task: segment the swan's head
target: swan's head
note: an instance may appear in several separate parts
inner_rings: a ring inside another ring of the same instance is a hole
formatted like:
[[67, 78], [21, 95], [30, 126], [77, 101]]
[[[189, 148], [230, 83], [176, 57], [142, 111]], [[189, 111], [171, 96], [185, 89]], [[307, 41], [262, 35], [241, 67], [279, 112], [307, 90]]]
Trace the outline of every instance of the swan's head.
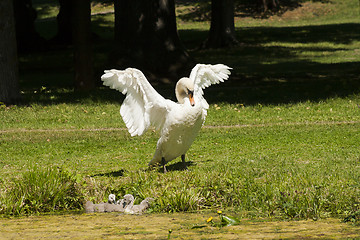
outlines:
[[176, 96], [177, 99], [180, 104], [183, 104], [185, 99], [188, 98], [191, 105], [192, 106], [196, 105], [195, 104], [194, 97], [194, 82], [189, 78], [183, 77], [185, 78], [182, 78], [177, 82], [175, 90]]
[[115, 204], [116, 203], [115, 198], [116, 198], [114, 194], [110, 194], [108, 198], [108, 203], [113, 204]]
[[134, 203], [134, 199], [135, 200], [133, 196], [134, 195], [128, 194], [126, 194], [123, 198], [121, 205], [122, 204], [123, 204], [123, 208], [125, 208], [129, 206], [132, 207]]

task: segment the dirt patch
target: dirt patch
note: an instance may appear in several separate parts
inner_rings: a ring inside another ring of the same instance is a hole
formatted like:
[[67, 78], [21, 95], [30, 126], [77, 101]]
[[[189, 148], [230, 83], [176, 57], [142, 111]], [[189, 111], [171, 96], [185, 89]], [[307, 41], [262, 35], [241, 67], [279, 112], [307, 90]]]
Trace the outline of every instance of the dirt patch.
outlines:
[[[307, 238], [311, 239], [316, 238], [322, 238], [326, 239], [333, 238], [356, 238], [360, 237], [360, 226], [356, 227], [350, 224], [341, 223], [338, 219], [330, 219], [315, 221], [310, 220], [302, 221], [270, 221], [242, 220], [240, 225], [222, 228], [212, 227], [206, 224], [206, 219], [211, 216], [217, 216], [213, 213], [198, 213], [154, 214], [147, 214], [139, 216], [119, 214], [117, 213], [106, 213], [102, 214], [63, 215], [59, 216], [35, 216], [23, 218], [7, 219], [0, 219], [0, 239], [38, 239], [42, 238], [75, 239], [84, 239], [88, 238], [93, 239], [103, 238], [112, 239], [167, 239], [170, 229], [172, 230], [171, 239], [273, 239], [289, 238], [292, 239]], [[199, 228], [191, 228], [197, 225], [204, 226]]]
[[292, 10], [287, 11], [280, 17], [284, 20], [292, 20], [305, 18], [309, 18], [321, 16], [326, 15], [331, 13], [332, 11], [329, 4], [327, 4], [319, 2], [305, 2], [299, 7]]

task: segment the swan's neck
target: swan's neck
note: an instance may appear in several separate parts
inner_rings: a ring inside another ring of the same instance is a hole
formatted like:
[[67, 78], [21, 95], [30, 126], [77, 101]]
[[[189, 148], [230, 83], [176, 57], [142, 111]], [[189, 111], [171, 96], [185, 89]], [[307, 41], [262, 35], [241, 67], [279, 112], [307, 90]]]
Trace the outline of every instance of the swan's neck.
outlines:
[[185, 100], [184, 100], [186, 97], [186, 93], [178, 88], [177, 86], [175, 91], [177, 100], [180, 104], [184, 104]]
[[175, 90], [176, 97], [178, 101], [180, 104], [184, 104], [186, 98], [189, 98], [189, 91], [193, 91], [194, 87], [194, 85], [192, 81], [188, 78], [182, 78], [177, 82]]

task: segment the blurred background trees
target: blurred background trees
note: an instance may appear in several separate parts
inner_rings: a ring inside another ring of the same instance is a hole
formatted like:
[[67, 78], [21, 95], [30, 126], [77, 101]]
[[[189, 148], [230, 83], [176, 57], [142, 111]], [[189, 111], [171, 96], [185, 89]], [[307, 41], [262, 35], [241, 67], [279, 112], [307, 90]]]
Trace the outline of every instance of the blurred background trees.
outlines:
[[235, 36], [234, 13], [234, 0], [211, 0], [211, 22], [209, 35], [208, 39], [204, 43], [204, 47], [209, 48], [229, 47], [237, 44], [238, 42]]
[[[234, 19], [236, 10], [241, 9], [241, 13], [256, 17], [265, 17], [269, 14], [280, 12], [284, 9], [295, 7], [299, 5], [302, 0], [209, 0], [205, 1], [169, 0], [144, 0], [140, 1], [124, 0], [93, 0], [105, 4], [114, 4], [115, 16], [114, 38], [116, 43], [115, 49], [109, 50], [109, 66], [116, 68], [123, 69], [130, 66], [139, 68], [155, 78], [160, 77], [165, 77], [173, 81], [188, 73], [194, 64], [194, 60], [189, 55], [178, 35], [175, 11], [175, 2], [195, 4], [197, 9], [187, 17], [195, 19], [206, 17], [211, 21], [208, 38], [204, 40], [202, 47], [209, 48], [219, 48], [230, 47], [238, 43], [235, 34]], [[90, 0], [58, 0], [59, 12], [56, 19], [57, 23], [57, 32], [50, 40], [45, 40], [36, 30], [34, 23], [37, 17], [37, 13], [32, 4], [32, 0], [2, 0], [1, 7], [1, 24], [6, 26], [0, 30], [5, 31], [1, 36], [1, 45], [9, 54], [9, 58], [1, 58], [2, 69], [6, 69], [11, 78], [1, 74], [0, 85], [1, 83], [0, 102], [13, 103], [18, 97], [18, 84], [15, 43], [12, 39], [16, 35], [17, 48], [20, 53], [43, 52], [55, 47], [69, 47], [73, 48], [74, 63], [73, 67], [74, 77], [74, 89], [79, 90], [90, 90], [95, 87], [95, 79], [93, 65], [92, 41], [99, 36], [91, 32], [90, 26], [91, 22]], [[15, 19], [15, 28], [12, 28], [11, 19]], [[46, 4], [55, 4], [50, 1], [42, 0]]]
[[124, 0], [114, 1], [115, 11], [115, 37], [119, 50], [115, 59], [116, 63], [123, 68], [128, 67], [133, 67], [140, 68], [153, 73], [176, 78], [180, 75], [192, 68], [191, 59], [179, 38], [176, 25], [175, 4], [175, 0], [150, 0], [142, 1]]

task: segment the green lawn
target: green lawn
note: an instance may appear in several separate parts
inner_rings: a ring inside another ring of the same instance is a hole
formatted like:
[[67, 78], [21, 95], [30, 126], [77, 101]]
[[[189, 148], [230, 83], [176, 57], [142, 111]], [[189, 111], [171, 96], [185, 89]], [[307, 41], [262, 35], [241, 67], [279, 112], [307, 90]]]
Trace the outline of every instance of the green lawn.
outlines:
[[76, 174], [80, 174], [85, 198], [101, 201], [112, 191], [120, 197], [126, 193], [132, 193], [140, 199], [150, 196], [157, 197], [155, 211], [181, 211], [202, 209], [210, 207], [221, 208], [233, 208], [246, 216], [251, 213], [257, 216], [308, 217], [344, 216], [358, 208], [360, 171], [359, 166], [360, 150], [358, 146], [360, 121], [357, 96], [345, 99], [333, 99], [319, 103], [301, 103], [289, 105], [249, 106], [224, 103], [211, 106], [207, 123], [188, 153], [189, 171], [177, 171], [177, 161], [169, 165], [170, 172], [166, 174], [143, 171], [153, 154], [158, 135], [151, 131], [140, 137], [130, 137], [125, 129], [118, 112], [119, 104], [91, 102], [79, 104], [58, 104], [41, 106], [2, 108], [2, 121], [6, 125], [1, 130], [1, 146], [0, 157], [2, 167], [0, 171], [4, 181], [19, 176], [34, 166], [49, 166], [67, 169]]
[[[264, 19], [236, 18], [237, 35], [241, 45], [230, 49], [196, 49], [207, 36], [208, 22], [179, 21], [179, 33], [190, 53], [200, 63], [224, 63], [234, 68], [231, 77], [226, 83], [205, 90], [205, 98], [211, 103], [206, 123], [187, 155], [188, 171], [179, 171], [179, 161], [170, 162], [167, 175], [154, 171], [144, 171], [155, 150], [158, 133], [151, 131], [140, 137], [130, 137], [118, 112], [123, 98], [120, 93], [104, 88], [100, 88], [90, 93], [74, 93], [72, 87], [72, 55], [69, 49], [21, 55], [20, 62], [22, 94], [25, 104], [19, 106], [0, 106], [0, 212], [11, 216], [17, 208], [19, 214], [32, 213], [21, 209], [21, 196], [26, 196], [26, 186], [17, 192], [16, 186], [27, 177], [33, 179], [34, 185], [41, 184], [38, 191], [47, 184], [34, 179], [32, 172], [45, 172], [54, 169], [68, 173], [70, 181], [77, 189], [71, 199], [101, 201], [105, 200], [110, 192], [120, 197], [127, 193], [135, 194], [138, 202], [148, 196], [156, 199], [152, 211], [158, 212], [191, 211], [203, 209], [231, 209], [240, 217], [314, 218], [334, 216], [340, 218], [351, 216], [358, 222], [360, 199], [360, 130], [360, 70], [360, 24], [357, 1], [335, 1], [324, 3], [314, 2], [303, 9], [295, 9], [296, 13]], [[95, 44], [96, 69], [101, 73], [113, 42], [109, 29], [113, 24], [113, 15], [93, 15], [94, 30], [104, 38]], [[172, 86], [157, 85], [155, 89], [168, 98], [175, 99]], [[38, 29], [45, 32], [55, 24], [54, 19], [37, 23]], [[33, 212], [41, 211], [41, 203], [30, 203], [37, 207]]]

